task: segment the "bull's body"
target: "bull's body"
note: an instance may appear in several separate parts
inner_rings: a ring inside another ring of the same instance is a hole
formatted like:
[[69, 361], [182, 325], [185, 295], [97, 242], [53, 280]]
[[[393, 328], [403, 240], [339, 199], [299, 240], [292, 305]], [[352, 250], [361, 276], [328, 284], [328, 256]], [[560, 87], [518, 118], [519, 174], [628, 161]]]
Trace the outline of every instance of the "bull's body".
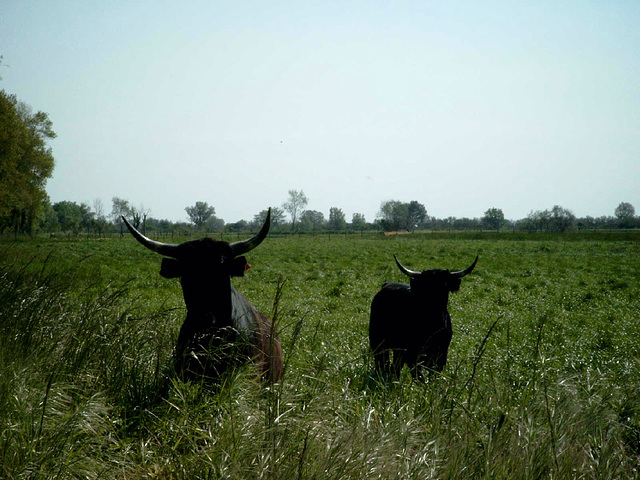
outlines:
[[398, 377], [404, 365], [408, 366], [415, 377], [422, 377], [423, 369], [441, 371], [445, 368], [452, 335], [452, 322], [447, 308], [449, 292], [458, 290], [463, 276], [471, 272], [475, 266], [477, 259], [472, 266], [462, 272], [450, 272], [446, 270], [432, 270], [420, 272], [413, 272], [405, 268], [395, 259], [402, 272], [411, 277], [411, 284], [386, 282], [372, 300], [369, 330], [370, 346], [373, 352], [376, 370]]
[[265, 238], [269, 228], [269, 216], [260, 233], [248, 241], [231, 244], [207, 238], [191, 241], [178, 245], [161, 244], [145, 237], [126, 222], [132, 234], [146, 247], [170, 258], [163, 258], [160, 274], [167, 278], [180, 278], [187, 314], [180, 331], [176, 346], [175, 365], [177, 373], [185, 380], [192, 380], [204, 377], [215, 381], [231, 367], [252, 358], [258, 364], [261, 377], [278, 382], [282, 373], [282, 356], [280, 339], [270, 319], [256, 310], [253, 306], [230, 282], [230, 276], [242, 276], [249, 267], [244, 256], [239, 255], [253, 249]]
[[234, 286], [230, 285], [228, 291], [223, 296], [218, 289], [214, 298], [222, 301], [212, 304], [210, 309], [203, 311], [188, 310], [186, 318], [180, 330], [177, 342], [175, 359], [177, 372], [185, 379], [195, 379], [201, 376], [208, 378], [217, 378], [230, 368], [251, 359], [257, 363], [261, 375], [275, 381], [279, 380], [282, 372], [281, 348], [279, 338], [269, 318], [257, 311], [249, 301]]

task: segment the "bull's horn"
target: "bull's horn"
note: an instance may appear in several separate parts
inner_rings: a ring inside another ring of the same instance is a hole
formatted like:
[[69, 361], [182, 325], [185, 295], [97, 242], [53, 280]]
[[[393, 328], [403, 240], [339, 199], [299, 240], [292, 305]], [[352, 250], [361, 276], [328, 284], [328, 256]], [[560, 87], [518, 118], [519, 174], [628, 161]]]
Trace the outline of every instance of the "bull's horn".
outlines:
[[397, 258], [395, 254], [394, 253], [394, 258], [401, 272], [411, 278], [417, 278], [422, 273], [410, 270], [404, 267]]
[[160, 254], [171, 257], [176, 258], [177, 254], [177, 249], [178, 245], [172, 244], [167, 244], [160, 242], [152, 240], [148, 238], [142, 234], [130, 224], [124, 216], [122, 216], [122, 219], [129, 230], [134, 237], [143, 245], [149, 249]]
[[474, 261], [467, 269], [457, 272], [451, 272], [451, 275], [461, 278], [467, 275], [472, 272], [477, 262], [479, 257], [477, 255]]
[[242, 255], [257, 247], [266, 237], [269, 231], [270, 225], [270, 218], [271, 208], [269, 208], [265, 221], [260, 231], [255, 236], [243, 241], [234, 242], [230, 244], [230, 246], [235, 257]]

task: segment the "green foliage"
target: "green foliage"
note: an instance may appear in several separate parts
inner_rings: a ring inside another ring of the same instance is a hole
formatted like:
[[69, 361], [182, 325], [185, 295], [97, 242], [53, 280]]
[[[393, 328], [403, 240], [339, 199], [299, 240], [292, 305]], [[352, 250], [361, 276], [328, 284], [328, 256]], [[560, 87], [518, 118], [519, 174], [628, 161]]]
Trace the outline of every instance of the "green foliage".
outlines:
[[619, 220], [619, 225], [623, 228], [630, 228], [634, 226], [635, 222], [635, 209], [633, 205], [627, 202], [622, 202], [615, 208], [615, 217]]
[[379, 215], [382, 228], [386, 231], [397, 231], [401, 230], [412, 231], [427, 220], [427, 214], [426, 209], [423, 205], [416, 201], [412, 201], [408, 203], [395, 200], [382, 202], [380, 209]]
[[[581, 237], [538, 235], [480, 237], [436, 235], [269, 238], [248, 256], [253, 268], [233, 282], [263, 313], [274, 315], [282, 333], [286, 367], [283, 383], [267, 388], [257, 385], [250, 365], [232, 373], [220, 390], [176, 381], [171, 375], [172, 347], [185, 313], [179, 283], [159, 277], [160, 258], [131, 239], [26, 242], [0, 247], [0, 478], [270, 478], [386, 478], [629, 478], [638, 474], [640, 446], [640, 328], [637, 321], [640, 308], [640, 249], [637, 240], [612, 241], [603, 236]], [[415, 383], [406, 371], [397, 383], [385, 384], [376, 377], [368, 350], [367, 328], [370, 300], [385, 280], [404, 281], [391, 254], [400, 254], [410, 269], [465, 268], [477, 253], [479, 264], [449, 301], [455, 331], [446, 369], [425, 383]]]
[[482, 220], [484, 224], [489, 228], [494, 230], [499, 231], [505, 222], [504, 214], [501, 209], [497, 208], [490, 208], [485, 212]]
[[328, 225], [331, 230], [337, 231], [344, 230], [346, 227], [345, 213], [339, 208], [335, 207], [330, 208], [329, 216]]
[[321, 212], [313, 210], [305, 210], [302, 214], [300, 218], [300, 224], [302, 232], [317, 232], [322, 230], [326, 222], [324, 216]]
[[46, 145], [46, 140], [56, 136], [52, 129], [52, 123], [45, 112], [32, 113], [30, 107], [18, 101], [15, 95], [9, 95], [3, 89], [0, 93], [0, 233], [8, 228], [21, 233], [32, 233], [41, 216], [43, 203], [47, 197], [45, 190], [46, 181], [53, 174], [54, 160], [51, 150]]
[[195, 205], [185, 208], [190, 220], [195, 226], [198, 229], [202, 227], [215, 213], [215, 209], [213, 206], [209, 206], [207, 202], [197, 201]]
[[531, 212], [523, 222], [525, 229], [531, 232], [538, 231], [547, 231], [559, 233], [563, 233], [573, 228], [576, 223], [576, 217], [571, 211], [560, 206], [556, 205], [550, 210]]
[[301, 214], [308, 203], [308, 199], [302, 190], [299, 191], [295, 190], [288, 190], [288, 196], [289, 194], [288, 200], [283, 203], [282, 208], [290, 215], [291, 219], [291, 225], [293, 231], [296, 227], [296, 222]]
[[355, 230], [362, 230], [367, 227], [366, 226], [366, 220], [363, 214], [359, 213], [353, 213], [352, 218], [352, 228]]

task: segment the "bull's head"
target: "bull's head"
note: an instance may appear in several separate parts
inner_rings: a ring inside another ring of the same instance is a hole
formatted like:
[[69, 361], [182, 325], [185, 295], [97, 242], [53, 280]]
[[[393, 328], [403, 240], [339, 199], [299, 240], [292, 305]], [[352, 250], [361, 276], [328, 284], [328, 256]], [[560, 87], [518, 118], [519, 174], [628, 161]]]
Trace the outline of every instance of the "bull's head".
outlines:
[[266, 237], [270, 227], [270, 208], [264, 223], [258, 234], [246, 240], [230, 243], [209, 238], [203, 238], [178, 244], [169, 244], [149, 239], [137, 230], [123, 217], [124, 222], [133, 236], [145, 247], [168, 258], [163, 258], [160, 274], [167, 278], [181, 278], [188, 310], [194, 308], [201, 310], [206, 307], [202, 304], [212, 300], [209, 288], [217, 288], [228, 285], [229, 276], [243, 276], [249, 265], [243, 255], [258, 246]]
[[205, 238], [178, 244], [169, 244], [149, 239], [136, 229], [122, 216], [123, 221], [136, 240], [149, 249], [173, 260], [164, 259], [161, 274], [167, 278], [182, 277], [195, 268], [200, 269], [219, 264], [225, 264], [230, 265], [226, 269], [230, 276], [242, 276], [247, 268], [246, 260], [242, 255], [257, 247], [267, 236], [270, 226], [270, 209], [269, 209], [264, 223], [258, 234], [246, 240], [231, 243]]
[[394, 254], [394, 258], [401, 272], [409, 277], [412, 289], [422, 292], [425, 291], [436, 291], [451, 292], [458, 291], [460, 287], [462, 278], [472, 272], [475, 267], [478, 260], [478, 255], [472, 264], [466, 269], [459, 271], [451, 272], [447, 270], [427, 270], [420, 272], [410, 270], [403, 266]]

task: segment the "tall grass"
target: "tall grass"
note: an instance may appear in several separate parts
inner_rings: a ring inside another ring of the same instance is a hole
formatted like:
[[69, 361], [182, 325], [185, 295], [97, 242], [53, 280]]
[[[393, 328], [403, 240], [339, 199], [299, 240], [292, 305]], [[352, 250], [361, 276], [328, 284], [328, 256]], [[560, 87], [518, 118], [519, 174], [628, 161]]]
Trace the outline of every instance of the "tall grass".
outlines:
[[[177, 381], [171, 373], [173, 345], [184, 314], [179, 284], [158, 277], [159, 259], [128, 240], [26, 243], [0, 248], [0, 478], [156, 478], [383, 479], [468, 478], [632, 478], [638, 475], [640, 444], [640, 326], [639, 244], [622, 241], [563, 242], [532, 236], [525, 241], [445, 239], [425, 236], [396, 238], [297, 238], [269, 239], [251, 254], [252, 269], [235, 283], [260, 310], [273, 316], [282, 331], [286, 367], [282, 383], [260, 386], [250, 365], [229, 374], [220, 388]], [[377, 377], [366, 345], [369, 302], [384, 280], [403, 280], [392, 259], [393, 252], [410, 268], [464, 268], [479, 254], [478, 266], [449, 301], [455, 332], [446, 369], [425, 383], [415, 382], [406, 371], [398, 382], [386, 383]]]

